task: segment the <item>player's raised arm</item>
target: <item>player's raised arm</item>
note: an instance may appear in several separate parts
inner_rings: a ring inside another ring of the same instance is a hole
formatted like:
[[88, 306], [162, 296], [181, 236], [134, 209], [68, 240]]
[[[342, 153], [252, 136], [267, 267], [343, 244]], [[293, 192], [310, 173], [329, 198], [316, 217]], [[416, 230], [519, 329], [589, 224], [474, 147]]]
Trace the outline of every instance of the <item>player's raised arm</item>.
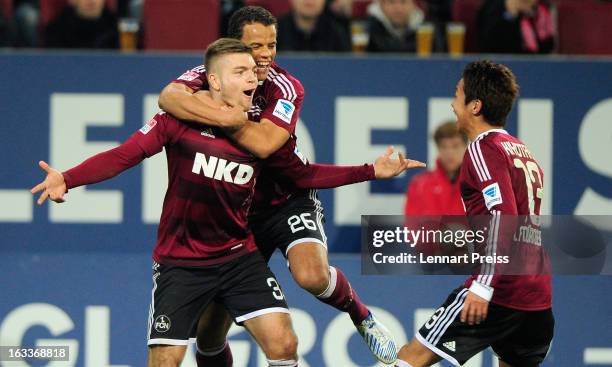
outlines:
[[230, 135], [233, 140], [259, 158], [265, 159], [269, 157], [286, 143], [290, 136], [289, 132], [283, 128], [279, 127], [268, 119], [263, 119], [258, 123], [249, 121], [240, 129]]
[[37, 201], [38, 205], [42, 205], [47, 198], [55, 202], [60, 203], [64, 202], [64, 195], [67, 190], [66, 184], [62, 173], [51, 167], [44, 161], [39, 161], [40, 168], [47, 173], [45, 180], [34, 187], [30, 190], [32, 194], [42, 191], [42, 192]]
[[160, 152], [165, 144], [172, 141], [181, 127], [173, 118], [165, 114], [159, 114], [145, 125], [122, 144], [117, 147], [90, 157], [80, 164], [62, 173], [50, 167], [43, 161], [38, 162], [40, 166], [47, 174], [45, 180], [31, 189], [32, 194], [43, 191], [37, 202], [40, 206], [48, 198], [58, 203], [64, 202], [64, 195], [69, 189], [85, 185], [92, 184], [107, 180], [136, 165], [146, 158]]
[[185, 120], [212, 126], [227, 128], [238, 128], [244, 125], [247, 119], [246, 113], [239, 108], [224, 109], [210, 98], [203, 95], [195, 94], [196, 90], [185, 84], [176, 82], [171, 82], [161, 92], [158, 102], [160, 108], [181, 120]]
[[289, 141], [266, 161], [267, 167], [277, 170], [280, 176], [291, 181], [299, 188], [311, 188], [318, 189], [333, 188], [365, 181], [395, 177], [408, 169], [425, 167], [424, 163], [417, 161], [404, 159], [403, 155], [398, 154], [398, 159], [391, 158], [393, 147], [389, 147], [386, 152], [377, 159], [374, 164], [368, 164], [357, 166], [341, 166], [322, 164], [310, 164], [295, 147], [294, 141]]
[[84, 185], [96, 183], [107, 180], [130, 168], [143, 160], [146, 156], [143, 150], [134, 142], [130, 139], [123, 144], [113, 149], [100, 153], [89, 158], [77, 166], [62, 173], [50, 167], [43, 161], [39, 162], [40, 167], [47, 173], [46, 179], [31, 190], [33, 194], [38, 192], [44, 190], [39, 198], [37, 202], [41, 206], [47, 198], [58, 203], [64, 202], [64, 195], [68, 189]]
[[[283, 146], [294, 132], [301, 110], [305, 94], [303, 86], [296, 78], [278, 71], [270, 71], [264, 84], [257, 89], [254, 108], [259, 111], [259, 123], [247, 122], [244, 127], [230, 135], [237, 143], [260, 158], [267, 158]], [[266, 104], [258, 104], [263, 99]]]

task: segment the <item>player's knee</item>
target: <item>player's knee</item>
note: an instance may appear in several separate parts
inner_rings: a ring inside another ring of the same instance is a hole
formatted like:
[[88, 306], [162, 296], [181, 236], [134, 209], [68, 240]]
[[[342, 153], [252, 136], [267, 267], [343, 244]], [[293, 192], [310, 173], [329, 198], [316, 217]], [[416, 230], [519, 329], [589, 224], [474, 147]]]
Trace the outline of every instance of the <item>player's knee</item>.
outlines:
[[197, 350], [201, 352], [212, 354], [217, 354], [225, 348], [226, 338], [217, 336], [218, 337], [213, 337], [201, 339], [197, 338]]
[[325, 291], [329, 284], [330, 280], [329, 271], [329, 267], [315, 266], [308, 266], [298, 270], [294, 273], [294, 277], [299, 286], [305, 290], [313, 294], [317, 295]]
[[293, 359], [297, 359], [297, 350], [298, 342], [297, 338], [295, 334], [292, 330], [288, 330], [283, 332], [276, 332], [274, 338], [268, 344], [266, 354], [266, 358], [274, 360], [281, 360], [285, 359], [289, 360]]
[[415, 337], [412, 341], [404, 345], [400, 350], [397, 358], [403, 361], [409, 362], [411, 366], [418, 367], [425, 366], [429, 366], [437, 362], [440, 358], [426, 347], [419, 342]]
[[197, 348], [202, 351], [207, 351], [219, 349], [220, 347], [225, 345], [226, 341], [226, 337], [227, 333], [225, 328], [218, 328], [220, 329], [209, 332], [199, 332], [197, 336]]

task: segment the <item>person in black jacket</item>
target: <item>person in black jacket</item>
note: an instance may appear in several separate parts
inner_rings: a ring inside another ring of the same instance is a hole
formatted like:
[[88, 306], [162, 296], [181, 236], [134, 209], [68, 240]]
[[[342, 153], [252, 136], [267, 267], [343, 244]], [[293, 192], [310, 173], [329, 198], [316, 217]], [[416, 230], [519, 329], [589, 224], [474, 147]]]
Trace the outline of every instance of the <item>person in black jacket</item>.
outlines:
[[278, 51], [313, 51], [344, 52], [351, 51], [352, 47], [350, 34], [346, 29], [325, 6], [325, 0], [291, 0], [292, 11], [280, 19], [278, 25]]
[[67, 6], [58, 17], [48, 24], [45, 34], [46, 47], [53, 48], [110, 49], [117, 49], [119, 46], [119, 38], [117, 26], [117, 19], [116, 15], [106, 8], [104, 0], [71, 0], [71, 6]]
[[416, 48], [416, 30], [423, 21], [424, 17], [423, 12], [419, 9], [414, 0], [377, 0], [368, 7], [368, 15], [369, 41], [366, 50], [369, 52], [415, 52]]
[[540, 0], [487, 0], [480, 9], [477, 19], [477, 24], [479, 35], [480, 52], [503, 53], [514, 53], [518, 54], [529, 53], [550, 53], [554, 50], [555, 40], [555, 34], [550, 5], [547, 1]]
[[2, 8], [0, 8], [0, 47], [7, 47], [11, 45], [10, 38], [10, 34], [9, 30], [10, 30], [8, 21], [5, 17], [3, 13]]

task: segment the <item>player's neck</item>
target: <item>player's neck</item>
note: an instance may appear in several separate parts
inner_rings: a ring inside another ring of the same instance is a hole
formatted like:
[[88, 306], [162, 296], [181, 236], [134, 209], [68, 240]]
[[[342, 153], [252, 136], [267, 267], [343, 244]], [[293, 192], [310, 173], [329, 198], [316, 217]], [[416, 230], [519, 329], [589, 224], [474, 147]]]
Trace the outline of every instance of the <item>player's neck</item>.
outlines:
[[211, 91], [211, 97], [215, 103], [216, 103], [221, 107], [229, 107], [231, 108], [232, 106], [224, 100], [221, 94], [222, 93], [214, 92], [216, 91]]
[[483, 121], [478, 121], [474, 123], [467, 130], [466, 132], [469, 140], [473, 141], [479, 136], [487, 131], [500, 128], [501, 127], [497, 126], [491, 125]]

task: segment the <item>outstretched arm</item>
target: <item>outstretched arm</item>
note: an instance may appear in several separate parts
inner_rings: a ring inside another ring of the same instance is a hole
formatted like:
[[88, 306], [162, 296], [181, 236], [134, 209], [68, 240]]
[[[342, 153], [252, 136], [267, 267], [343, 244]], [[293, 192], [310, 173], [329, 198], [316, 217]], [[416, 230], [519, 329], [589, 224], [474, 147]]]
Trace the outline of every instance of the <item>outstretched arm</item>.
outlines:
[[130, 139], [123, 144], [115, 148], [96, 155], [86, 160], [77, 166], [62, 173], [51, 167], [45, 161], [40, 161], [39, 165], [47, 174], [45, 180], [31, 189], [32, 194], [42, 191], [42, 193], [37, 201], [39, 205], [43, 204], [47, 198], [58, 203], [64, 202], [64, 195], [68, 189], [84, 185], [96, 183], [107, 180], [136, 165], [146, 158], [146, 154], [134, 140]]
[[294, 140], [291, 140], [268, 159], [266, 163], [269, 168], [278, 170], [279, 175], [295, 184], [298, 188], [315, 188], [320, 189], [337, 187], [370, 180], [391, 178], [396, 176], [408, 169], [424, 167], [425, 163], [405, 159], [400, 152], [397, 159], [390, 158], [395, 149], [391, 147], [372, 164], [356, 166], [341, 166], [321, 164], [310, 164], [295, 148]]
[[180, 125], [176, 120], [167, 114], [160, 113], [122, 144], [117, 147], [96, 155], [86, 160], [77, 166], [62, 173], [52, 168], [44, 161], [39, 162], [40, 167], [48, 174], [45, 180], [31, 189], [32, 194], [43, 191], [38, 200], [39, 206], [48, 198], [59, 203], [64, 202], [64, 195], [68, 189], [84, 185], [91, 184], [107, 180], [136, 165], [146, 158], [156, 154], [162, 150], [164, 146], [178, 139], [184, 126]]

